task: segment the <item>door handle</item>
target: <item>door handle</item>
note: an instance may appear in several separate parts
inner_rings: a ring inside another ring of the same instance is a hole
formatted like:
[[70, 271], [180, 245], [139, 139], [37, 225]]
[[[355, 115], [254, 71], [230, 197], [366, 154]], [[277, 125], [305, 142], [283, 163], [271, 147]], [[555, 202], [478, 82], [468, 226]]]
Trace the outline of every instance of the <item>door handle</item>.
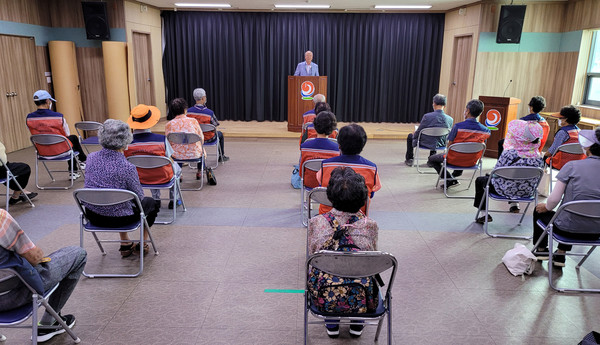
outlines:
[[451, 83], [453, 84], [451, 85], [456, 86], [456, 82], [455, 81]]

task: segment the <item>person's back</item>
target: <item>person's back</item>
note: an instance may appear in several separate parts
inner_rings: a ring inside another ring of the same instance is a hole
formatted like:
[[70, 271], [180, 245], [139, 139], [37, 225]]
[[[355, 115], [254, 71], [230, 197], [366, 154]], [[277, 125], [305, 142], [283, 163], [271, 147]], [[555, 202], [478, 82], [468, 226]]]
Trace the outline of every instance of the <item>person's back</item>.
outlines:
[[[27, 115], [26, 123], [29, 130], [32, 135], [45, 134], [49, 134], [60, 135], [64, 137], [69, 136], [65, 131], [65, 124], [63, 115], [61, 113], [55, 112], [49, 109], [37, 109], [37, 110]], [[41, 155], [48, 156], [53, 156], [62, 154], [70, 149], [69, 145], [65, 143], [49, 146], [43, 145], [36, 145], [37, 150]], [[67, 140], [72, 147], [72, 143], [67, 139]]]
[[[127, 157], [138, 155], [150, 155], [167, 157], [165, 142], [166, 138], [164, 135], [146, 132], [144, 133], [134, 133], [132, 142], [124, 153], [126, 158]], [[173, 169], [170, 163], [159, 168], [147, 169], [138, 169], [138, 171], [141, 183], [148, 184], [157, 184], [169, 182], [173, 176]]]
[[[303, 165], [307, 160], [316, 159], [326, 159], [340, 155], [338, 142], [327, 138], [327, 137], [331, 135], [336, 128], [337, 122], [335, 115], [329, 111], [321, 111], [312, 124], [315, 132], [315, 138], [306, 141], [300, 146], [301, 154], [299, 166], [301, 170]], [[307, 171], [305, 176], [303, 176], [304, 172], [300, 170], [300, 175], [304, 180], [304, 185], [310, 188], [318, 187], [319, 183], [316, 177], [316, 172], [311, 171]]]
[[[203, 134], [197, 121], [182, 114], [167, 122], [165, 129], [165, 133], [167, 136], [172, 133], [191, 133], [198, 134], [202, 140]], [[173, 150], [173, 157], [176, 159], [193, 159], [202, 157], [203, 153], [202, 144], [203, 140], [190, 144], [177, 144], [171, 143]]]
[[[571, 105], [562, 107], [560, 113], [559, 125], [561, 126], [555, 135], [554, 140], [551, 146], [548, 150], [545, 155], [547, 157], [554, 155], [552, 159], [552, 167], [559, 170], [569, 161], [585, 159], [587, 155], [583, 154], [574, 154], [558, 151], [558, 149], [561, 145], [579, 143], [579, 129], [576, 124], [580, 121], [581, 115], [580, 110]], [[546, 158], [546, 163], [550, 166], [550, 158]]]
[[[212, 120], [214, 116], [214, 112], [205, 106], [200, 104], [196, 104], [187, 110], [187, 115], [188, 117], [196, 120], [199, 124], [211, 124], [211, 120]], [[205, 142], [212, 140], [215, 135], [215, 133], [211, 131], [211, 132], [208, 131], [203, 133]]]
[[[471, 117], [462, 122], [455, 124], [449, 136], [449, 140], [452, 144], [466, 142], [473, 142], [484, 143], [490, 135], [490, 130], [478, 122], [476, 118]], [[449, 151], [447, 155], [447, 160], [449, 164], [466, 167], [474, 165], [482, 157], [483, 151], [475, 155], [474, 154], [462, 153], [454, 151]]]

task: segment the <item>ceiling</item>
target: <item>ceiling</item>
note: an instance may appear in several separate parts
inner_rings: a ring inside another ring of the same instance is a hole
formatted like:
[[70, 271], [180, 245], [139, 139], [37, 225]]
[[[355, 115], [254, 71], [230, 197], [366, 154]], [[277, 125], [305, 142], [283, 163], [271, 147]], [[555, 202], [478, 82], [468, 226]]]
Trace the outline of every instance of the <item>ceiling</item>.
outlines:
[[[382, 10], [375, 10], [373, 6], [378, 5], [431, 5], [431, 9], [425, 10], [421, 9], [417, 10], [403, 10], [403, 12], [434, 12], [445, 11], [476, 2], [479, 0], [365, 0], [265, 0], [141, 0], [141, 2], [163, 9], [174, 9], [174, 2], [183, 3], [229, 3], [232, 7], [226, 10], [257, 10], [261, 11], [270, 10], [274, 10], [274, 4], [311, 4], [318, 5], [327, 4], [331, 5], [329, 11], [365, 11], [382, 12]], [[524, 0], [518, 0], [521, 4]], [[506, 0], [506, 5], [510, 2]], [[315, 10], [319, 12], [324, 10]]]

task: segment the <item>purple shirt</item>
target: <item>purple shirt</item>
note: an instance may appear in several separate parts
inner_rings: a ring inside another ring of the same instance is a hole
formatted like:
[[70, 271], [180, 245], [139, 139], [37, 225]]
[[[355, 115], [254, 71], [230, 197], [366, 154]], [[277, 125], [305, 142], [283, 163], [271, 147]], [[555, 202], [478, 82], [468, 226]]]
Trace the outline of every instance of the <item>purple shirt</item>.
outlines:
[[[137, 194], [141, 201], [144, 196], [137, 171], [134, 165], [127, 161], [123, 153], [104, 148], [102, 150], [91, 153], [88, 157], [86, 162], [85, 181], [85, 188], [95, 188], [122, 189], [131, 191]], [[132, 204], [128, 202], [110, 206], [95, 206], [87, 205], [85, 206], [93, 212], [101, 215], [115, 217], [126, 216], [134, 214]]]

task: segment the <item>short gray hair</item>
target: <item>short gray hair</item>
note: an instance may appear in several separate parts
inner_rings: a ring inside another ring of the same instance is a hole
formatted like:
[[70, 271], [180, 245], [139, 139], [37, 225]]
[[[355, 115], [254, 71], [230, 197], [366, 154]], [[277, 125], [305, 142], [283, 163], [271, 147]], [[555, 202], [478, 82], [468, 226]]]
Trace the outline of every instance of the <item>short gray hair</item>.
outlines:
[[436, 94], [433, 98], [433, 103], [437, 104], [435, 105], [440, 105], [445, 106], [447, 101], [447, 99], [445, 95], [441, 94]]
[[322, 94], [318, 94], [314, 96], [313, 99], [314, 104], [316, 104], [320, 102], [326, 102], [326, 97]]
[[206, 91], [202, 88], [196, 88], [193, 92], [193, 96], [196, 101], [197, 101], [201, 99], [206, 96]]
[[133, 139], [133, 135], [130, 128], [128, 124], [120, 120], [109, 119], [104, 122], [103, 126], [99, 129], [98, 133], [99, 141], [102, 147], [107, 149], [116, 150], [124, 149], [131, 143]]

